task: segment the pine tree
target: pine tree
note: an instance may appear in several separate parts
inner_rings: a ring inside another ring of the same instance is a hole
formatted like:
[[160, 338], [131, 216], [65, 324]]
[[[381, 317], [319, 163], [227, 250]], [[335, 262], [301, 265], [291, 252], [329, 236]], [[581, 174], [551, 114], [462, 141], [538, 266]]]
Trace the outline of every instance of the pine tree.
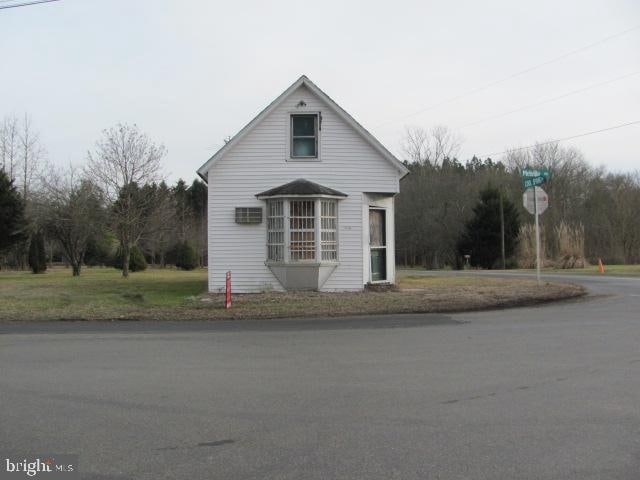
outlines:
[[198, 257], [196, 252], [192, 245], [187, 241], [177, 243], [175, 248], [176, 254], [175, 252], [176, 258], [175, 263], [176, 267], [185, 270], [191, 270], [195, 269], [198, 265]]
[[460, 255], [470, 255], [470, 265], [485, 268], [493, 268], [501, 264], [500, 260], [501, 256], [501, 201], [504, 219], [505, 251], [506, 258], [511, 258], [515, 251], [520, 224], [518, 213], [514, 204], [508, 199], [503, 196], [497, 188], [489, 186], [480, 192], [480, 202], [473, 208], [473, 217], [465, 224], [465, 229], [458, 242], [458, 251]]
[[4, 171], [0, 169], [0, 252], [1, 252], [19, 243], [25, 239], [24, 231], [26, 226], [26, 221], [24, 215], [24, 204], [20, 195], [13, 184], [13, 182]]
[[34, 274], [43, 273], [47, 270], [46, 260], [46, 255], [44, 237], [43, 233], [38, 231], [31, 236], [28, 259], [29, 264]]
[[[143, 253], [138, 246], [134, 245], [134, 246], [130, 248], [129, 255], [128, 270], [131, 272], [145, 271], [148, 265], [145, 258]], [[116, 255], [113, 261], [113, 266], [118, 269], [122, 269], [124, 262], [124, 254], [123, 249], [121, 246], [116, 253]]]

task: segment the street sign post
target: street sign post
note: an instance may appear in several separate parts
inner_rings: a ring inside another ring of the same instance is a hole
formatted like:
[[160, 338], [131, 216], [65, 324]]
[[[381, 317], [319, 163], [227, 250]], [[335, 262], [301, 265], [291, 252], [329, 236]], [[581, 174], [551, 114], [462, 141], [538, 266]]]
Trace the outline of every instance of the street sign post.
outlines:
[[533, 214], [535, 218], [536, 242], [536, 272], [538, 285], [541, 285], [540, 270], [540, 246], [539, 217], [548, 207], [548, 197], [546, 193], [539, 185], [545, 184], [550, 178], [550, 171], [546, 168], [527, 168], [521, 170], [522, 179], [525, 190], [523, 197], [523, 204], [529, 213]]

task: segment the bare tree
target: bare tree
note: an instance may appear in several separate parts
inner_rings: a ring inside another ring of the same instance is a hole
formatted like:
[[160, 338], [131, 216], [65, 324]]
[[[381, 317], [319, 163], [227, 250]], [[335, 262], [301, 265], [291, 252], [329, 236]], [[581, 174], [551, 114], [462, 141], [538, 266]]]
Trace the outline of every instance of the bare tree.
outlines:
[[27, 202], [30, 188], [33, 181], [39, 177], [38, 173], [41, 167], [41, 161], [44, 155], [44, 149], [41, 144], [38, 133], [34, 131], [31, 119], [28, 114], [25, 114], [22, 123], [19, 135], [20, 169], [22, 187], [24, 200]]
[[5, 117], [0, 128], [0, 156], [2, 159], [2, 169], [6, 172], [10, 179], [14, 179], [16, 172], [18, 160], [19, 136], [18, 121], [17, 117], [11, 115]]
[[72, 267], [73, 276], [79, 276], [89, 241], [103, 233], [106, 220], [106, 211], [104, 199], [101, 189], [89, 179], [80, 175], [76, 169], [71, 166], [66, 170], [58, 171], [51, 169], [43, 180], [43, 186], [39, 211], [44, 215], [43, 223], [47, 232], [53, 236], [60, 244], [65, 256]]
[[154, 198], [154, 207], [152, 212], [148, 219], [147, 227], [141, 239], [142, 248], [149, 254], [153, 266], [158, 260], [160, 265], [163, 269], [166, 265], [166, 255], [171, 247], [176, 241], [176, 204], [174, 195], [170, 188], [163, 182], [158, 185], [152, 185], [150, 190]]
[[121, 245], [123, 256], [123, 276], [128, 277], [131, 248], [137, 243], [144, 231], [148, 220], [148, 214], [153, 205], [153, 196], [141, 195], [139, 188], [147, 184], [159, 181], [161, 177], [161, 161], [166, 153], [165, 147], [154, 143], [148, 136], [140, 131], [136, 125], [119, 124], [103, 132], [103, 138], [97, 142], [95, 152], [89, 152], [86, 173], [100, 185], [113, 204], [112, 212], [113, 226]]
[[440, 125], [428, 130], [421, 127], [406, 127], [405, 132], [405, 137], [402, 144], [402, 148], [409, 162], [438, 166], [446, 159], [451, 159], [457, 155], [460, 149], [462, 142], [460, 136], [452, 131], [448, 127]]

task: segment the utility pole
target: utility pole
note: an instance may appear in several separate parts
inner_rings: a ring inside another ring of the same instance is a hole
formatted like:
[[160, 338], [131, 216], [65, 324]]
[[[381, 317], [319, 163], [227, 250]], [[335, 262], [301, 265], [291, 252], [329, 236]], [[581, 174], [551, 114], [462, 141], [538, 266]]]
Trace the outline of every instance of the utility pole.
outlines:
[[505, 229], [504, 218], [503, 197], [503, 193], [501, 187], [499, 191], [500, 209], [501, 235], [501, 247], [502, 269], [504, 270], [506, 269], [506, 265], [505, 242]]

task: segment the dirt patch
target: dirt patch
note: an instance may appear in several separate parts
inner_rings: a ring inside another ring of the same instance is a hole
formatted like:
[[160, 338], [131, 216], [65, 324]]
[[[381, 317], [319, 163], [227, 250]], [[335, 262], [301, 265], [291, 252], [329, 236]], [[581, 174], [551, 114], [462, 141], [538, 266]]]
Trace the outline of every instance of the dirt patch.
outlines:
[[293, 292], [280, 293], [276, 292], [234, 295], [232, 308], [228, 310], [223, 309], [224, 296], [220, 294], [203, 295], [193, 318], [256, 319], [261, 318], [310, 317], [324, 317], [375, 314], [410, 313], [445, 313], [527, 306], [583, 296], [587, 293], [584, 287], [571, 284], [546, 283], [539, 287], [535, 281], [495, 279], [479, 282], [474, 278], [456, 278], [454, 282], [439, 278], [431, 285], [421, 285], [417, 282], [403, 282], [399, 288], [380, 291], [367, 291], [354, 293]]

